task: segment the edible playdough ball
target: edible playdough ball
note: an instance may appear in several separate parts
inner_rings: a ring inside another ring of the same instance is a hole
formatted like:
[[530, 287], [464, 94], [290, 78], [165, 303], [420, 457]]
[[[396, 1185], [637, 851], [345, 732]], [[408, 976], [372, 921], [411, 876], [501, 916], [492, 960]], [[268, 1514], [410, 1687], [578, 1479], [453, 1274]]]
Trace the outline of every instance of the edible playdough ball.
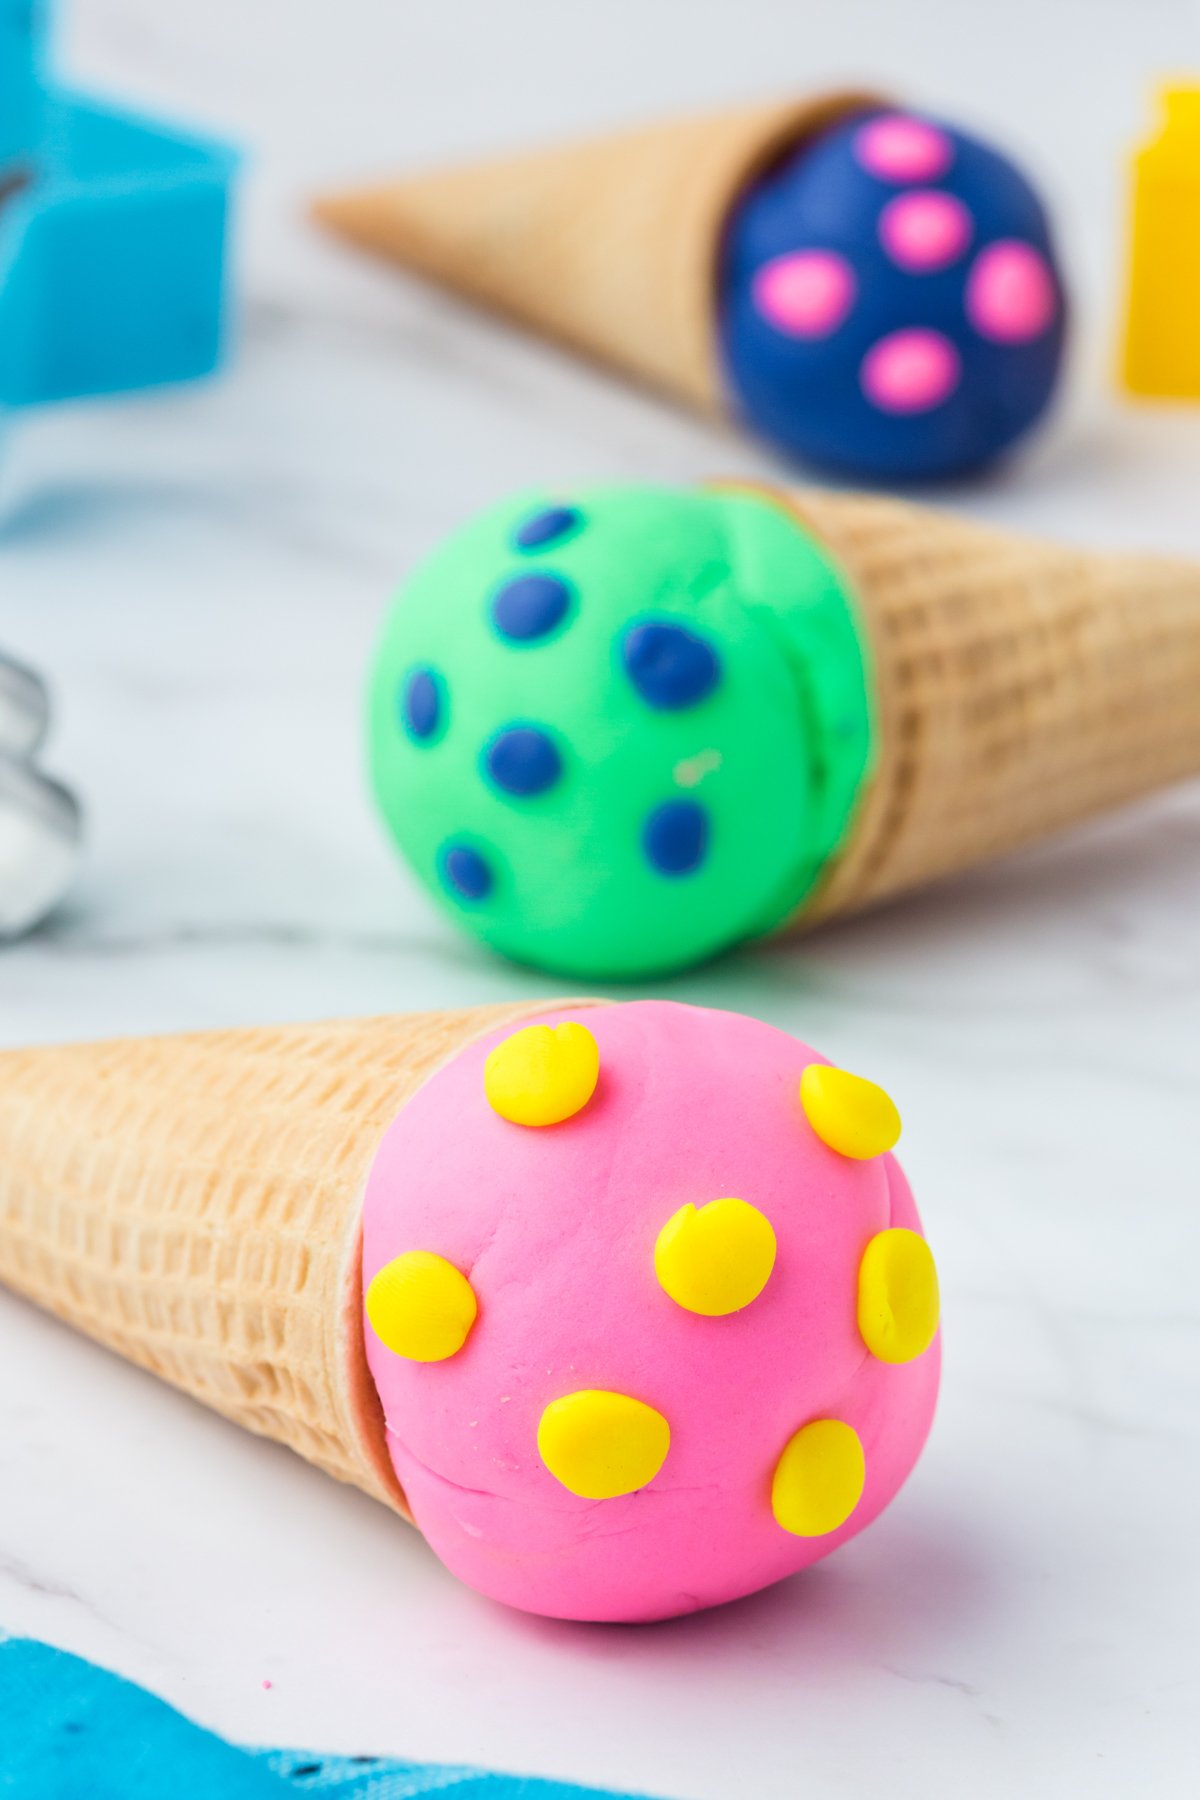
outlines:
[[1064, 345], [1065, 305], [1054, 245], [1042, 203], [1021, 172], [1001, 153], [955, 128], [901, 111], [855, 114], [796, 147], [742, 195], [726, 225], [719, 278], [718, 338], [732, 398], [749, 425], [793, 455], [853, 476], [896, 481], [950, 476], [987, 463], [1027, 431], [1047, 408], [1056, 384]]
[[655, 1268], [661, 1285], [674, 1301], [691, 1311], [714, 1317], [740, 1311], [756, 1299], [769, 1278], [776, 1255], [776, 1237], [769, 1221], [758, 1209], [735, 1197], [714, 1200], [699, 1208], [689, 1203], [672, 1216], [659, 1234], [655, 1248]]
[[860, 1439], [853, 1428], [838, 1420], [817, 1420], [801, 1428], [787, 1445], [775, 1471], [772, 1487], [772, 1510], [779, 1526], [799, 1537], [820, 1538], [844, 1523], [855, 1511], [865, 1483], [865, 1460]]
[[436, 1362], [459, 1352], [478, 1314], [473, 1290], [460, 1271], [442, 1257], [418, 1250], [409, 1250], [392, 1260], [376, 1273], [366, 1293], [365, 1308], [373, 1333], [396, 1355], [422, 1362]]
[[893, 1147], [900, 1136], [901, 1124], [898, 1111], [890, 1096], [877, 1084], [829, 1065], [814, 1064], [805, 1069], [800, 1082], [800, 1096], [807, 1118], [822, 1141], [841, 1154], [856, 1159], [872, 1158]]
[[514, 1033], [492, 1051], [485, 1066], [485, 1091], [490, 1105], [500, 1116], [520, 1125], [539, 1126], [559, 1123], [581, 1110], [593, 1096], [599, 1073], [598, 1052], [594, 1037], [584, 1024], [568, 1022], [553, 1028], [535, 1024]]
[[372, 671], [369, 747], [376, 794], [388, 825], [416, 872], [456, 920], [505, 954], [584, 979], [638, 977], [686, 965], [779, 924], [800, 904], [845, 832], [871, 759], [873, 725], [859, 620], [838, 571], [781, 505], [747, 493], [601, 488], [562, 498], [530, 494], [496, 508], [463, 529], [416, 571], [395, 600]]
[[669, 1451], [670, 1433], [668, 1421], [654, 1409], [627, 1395], [590, 1390], [567, 1395], [548, 1404], [538, 1426], [538, 1451], [544, 1465], [560, 1484], [577, 1497], [594, 1500], [616, 1498], [646, 1488], [658, 1473]]
[[[419, 1089], [384, 1137], [365, 1187], [363, 1261], [365, 1353], [386, 1421], [388, 1453], [420, 1530], [450, 1569], [484, 1594], [530, 1611], [572, 1619], [637, 1621], [667, 1617], [744, 1595], [810, 1565], [869, 1524], [896, 1494], [918, 1456], [933, 1416], [940, 1362], [936, 1273], [907, 1184], [892, 1154], [844, 1155], [831, 1149], [805, 1111], [800, 1084], [816, 1053], [775, 1028], [736, 1015], [662, 1002], [636, 1002], [549, 1014], [469, 1045]], [[524, 1060], [531, 1031], [543, 1047], [590, 1038], [599, 1075], [587, 1100], [550, 1127], [494, 1105], [495, 1069]], [[380, 1298], [413, 1255], [452, 1271], [471, 1299], [468, 1329], [449, 1335], [437, 1359], [415, 1357]]]
[[885, 1362], [903, 1363], [923, 1353], [934, 1336], [939, 1320], [939, 1287], [933, 1259], [923, 1239], [912, 1231], [897, 1228], [879, 1233], [868, 1246], [859, 1270], [858, 1315], [860, 1333], [870, 1352]]

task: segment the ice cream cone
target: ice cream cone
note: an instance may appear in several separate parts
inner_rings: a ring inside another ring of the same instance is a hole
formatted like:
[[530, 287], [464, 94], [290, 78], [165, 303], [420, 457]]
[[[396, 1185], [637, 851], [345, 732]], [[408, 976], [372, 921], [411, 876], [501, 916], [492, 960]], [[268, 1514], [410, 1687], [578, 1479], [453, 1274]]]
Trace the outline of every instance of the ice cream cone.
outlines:
[[860, 908], [1019, 847], [1200, 771], [1200, 565], [1148, 555], [1090, 553], [994, 530], [956, 516], [888, 499], [805, 490], [788, 493], [785, 501], [841, 572], [859, 607], [873, 672], [878, 726], [878, 754], [846, 838], [792, 923], [802, 925]]
[[363, 1350], [360, 1282], [361, 1198], [369, 1166], [383, 1132], [429, 1075], [474, 1038], [545, 1008], [528, 1002], [385, 1018], [36, 1049], [0, 1055], [0, 1282], [253, 1432], [272, 1438], [408, 1516], [386, 1449], [383, 1418]]
[[1033, 186], [1003, 153], [953, 126], [892, 107], [875, 94], [844, 91], [737, 108], [411, 177], [317, 201], [314, 216], [341, 236], [706, 413], [728, 415], [793, 456], [857, 479], [914, 481], [972, 470], [1001, 454], [1034, 425], [1052, 398], [1061, 361], [1067, 309], [1050, 223]]
[[871, 94], [844, 92], [674, 120], [602, 138], [427, 174], [317, 201], [314, 215], [338, 233], [486, 306], [710, 413], [724, 406], [713, 313], [721, 229], [737, 196], [780, 155], [844, 116], [881, 103]]
[[13, 1052], [0, 1056], [0, 1282], [252, 1431], [271, 1438], [410, 1518], [446, 1565], [476, 1589], [510, 1605], [561, 1618], [632, 1621], [662, 1618], [733, 1599], [809, 1566], [870, 1524], [903, 1486], [930, 1429], [940, 1370], [938, 1273], [894, 1148], [902, 1126], [887, 1092], [776, 1028], [730, 1013], [655, 1001], [485, 1006], [466, 1011]]
[[744, 940], [856, 910], [1028, 843], [1200, 771], [1200, 564], [1145, 555], [1089, 552], [1007, 534], [951, 515], [876, 496], [720, 485], [701, 492], [629, 487], [518, 497], [469, 524], [413, 574], [396, 601], [376, 662], [371, 729], [374, 781], [387, 820], [413, 865], [454, 917], [505, 953], [577, 978], [642, 978], [693, 963]]

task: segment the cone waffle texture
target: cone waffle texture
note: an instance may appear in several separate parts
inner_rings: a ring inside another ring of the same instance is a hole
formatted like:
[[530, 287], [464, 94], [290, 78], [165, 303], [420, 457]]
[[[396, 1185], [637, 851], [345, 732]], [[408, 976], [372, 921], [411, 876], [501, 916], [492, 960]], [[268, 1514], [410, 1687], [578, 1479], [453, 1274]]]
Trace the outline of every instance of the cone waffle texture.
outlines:
[[775, 496], [821, 541], [847, 579], [861, 610], [877, 693], [880, 744], [878, 765], [839, 855], [795, 923], [852, 910], [1004, 852], [1200, 770], [1200, 567], [1159, 557], [1092, 554], [1010, 535], [899, 501], [807, 491]]
[[431, 174], [317, 201], [316, 217], [343, 235], [511, 318], [709, 411], [722, 410], [722, 385], [716, 350], [714, 307], [720, 237], [732, 204], [749, 183], [796, 143], [848, 113], [881, 103], [867, 94], [842, 93], [744, 108], [660, 124], [614, 136]]
[[362, 1342], [360, 1277], [361, 1197], [376, 1145], [403, 1105], [431, 1073], [473, 1038], [549, 1007], [529, 1003], [363, 1020], [83, 1045], [0, 1054], [0, 1281], [250, 1430], [282, 1442], [319, 1467], [404, 1511]]

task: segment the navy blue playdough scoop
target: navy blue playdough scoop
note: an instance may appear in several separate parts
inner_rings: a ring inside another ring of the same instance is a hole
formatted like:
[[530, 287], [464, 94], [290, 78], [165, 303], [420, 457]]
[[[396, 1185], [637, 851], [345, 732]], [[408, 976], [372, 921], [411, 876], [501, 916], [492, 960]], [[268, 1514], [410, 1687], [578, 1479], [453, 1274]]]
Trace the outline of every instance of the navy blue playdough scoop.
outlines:
[[791, 456], [865, 481], [939, 479], [976, 469], [1001, 454], [1035, 423], [1051, 400], [1062, 358], [1067, 310], [1050, 228], [1038, 194], [1008, 158], [963, 131], [863, 94], [847, 93], [685, 119], [579, 144], [430, 174], [320, 201], [316, 216], [339, 233], [505, 315], [709, 412], [731, 416]]

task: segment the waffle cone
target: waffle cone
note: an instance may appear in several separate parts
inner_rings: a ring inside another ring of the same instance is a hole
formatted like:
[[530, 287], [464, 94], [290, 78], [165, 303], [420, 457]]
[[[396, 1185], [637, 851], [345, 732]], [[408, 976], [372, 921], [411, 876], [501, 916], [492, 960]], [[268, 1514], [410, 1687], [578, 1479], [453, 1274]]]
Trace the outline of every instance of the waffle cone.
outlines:
[[722, 230], [731, 205], [749, 183], [790, 147], [849, 112], [880, 104], [877, 97], [849, 92], [748, 107], [664, 123], [621, 134], [420, 176], [317, 201], [314, 216], [340, 234], [524, 325], [708, 411], [721, 411], [721, 382], [714, 331], [714, 284]]
[[775, 496], [824, 545], [858, 599], [874, 671], [881, 739], [877, 765], [842, 849], [795, 923], [857, 909], [999, 854], [1200, 771], [1200, 565], [1145, 555], [1094, 554], [1010, 535], [949, 515], [891, 500], [810, 490]]
[[0, 1054], [0, 1282], [245, 1427], [287, 1445], [309, 1461], [405, 1512], [387, 1453], [383, 1418], [366, 1364], [361, 1330], [360, 1255], [362, 1190], [378, 1142], [401, 1108], [435, 1069], [478, 1035], [547, 1009], [545, 1002], [41, 1049]]

